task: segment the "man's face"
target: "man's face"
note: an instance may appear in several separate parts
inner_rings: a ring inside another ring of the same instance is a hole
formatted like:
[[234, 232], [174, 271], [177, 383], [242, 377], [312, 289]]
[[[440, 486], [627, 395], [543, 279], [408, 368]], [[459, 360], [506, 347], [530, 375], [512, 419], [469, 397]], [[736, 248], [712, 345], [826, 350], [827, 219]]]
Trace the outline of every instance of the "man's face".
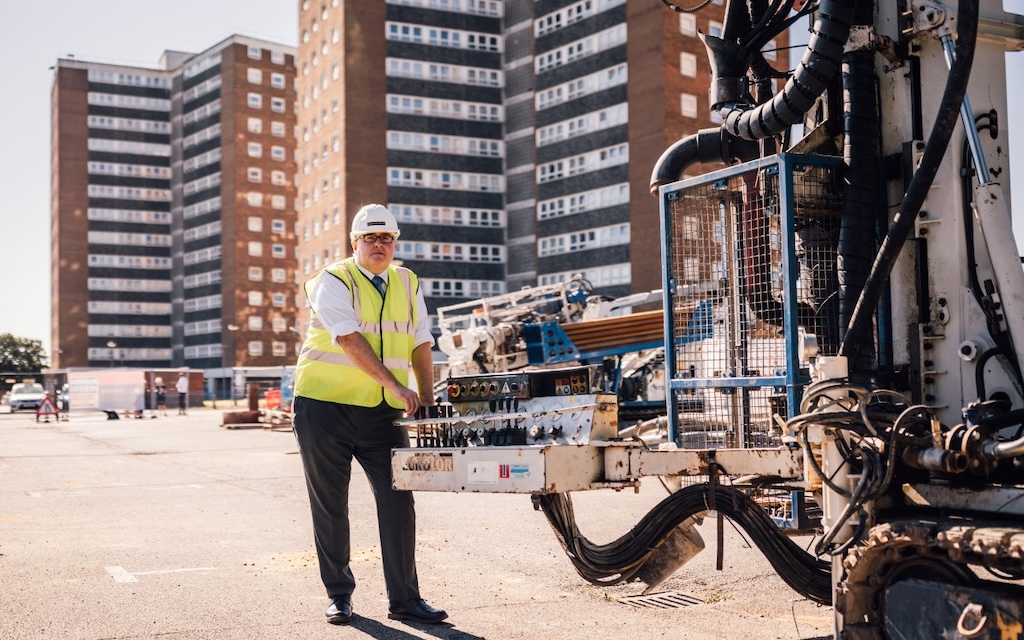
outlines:
[[[393, 260], [396, 244], [392, 235], [385, 233], [375, 233], [362, 235], [352, 242], [353, 254], [358, 264], [376, 275], [386, 270]], [[388, 243], [384, 243], [388, 240], [392, 240]]]

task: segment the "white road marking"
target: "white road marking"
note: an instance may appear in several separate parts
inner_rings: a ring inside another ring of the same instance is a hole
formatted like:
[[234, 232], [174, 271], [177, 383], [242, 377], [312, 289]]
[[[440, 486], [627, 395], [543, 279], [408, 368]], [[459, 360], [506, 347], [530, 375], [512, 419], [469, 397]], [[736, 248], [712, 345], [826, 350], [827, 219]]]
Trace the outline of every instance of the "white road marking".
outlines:
[[216, 567], [196, 567], [194, 568], [184, 568], [163, 570], [141, 571], [136, 571], [131, 575], [152, 575], [161, 574], [178, 573], [198, 571], [209, 571], [216, 570]]
[[205, 486], [198, 484], [189, 484], [185, 485], [177, 485], [157, 486], [145, 487], [145, 489], [154, 491], [161, 490], [169, 490], [192, 489], [203, 489]]
[[104, 568], [114, 579], [117, 583], [132, 583], [138, 581], [136, 576], [165, 574], [189, 572], [200, 571], [209, 571], [216, 570], [216, 567], [202, 567], [144, 571], [130, 572], [119, 566], [109, 566]]
[[112, 576], [116, 583], [130, 583], [137, 582], [137, 580], [133, 575], [123, 568], [119, 566], [109, 566], [104, 569]]

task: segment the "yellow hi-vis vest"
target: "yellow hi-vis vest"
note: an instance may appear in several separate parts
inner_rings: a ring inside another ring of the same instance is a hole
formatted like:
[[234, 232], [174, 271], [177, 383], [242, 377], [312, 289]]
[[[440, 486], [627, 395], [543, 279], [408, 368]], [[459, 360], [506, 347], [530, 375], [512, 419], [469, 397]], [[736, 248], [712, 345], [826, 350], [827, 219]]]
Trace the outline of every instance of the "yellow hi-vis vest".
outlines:
[[[389, 266], [387, 293], [383, 298], [370, 279], [358, 269], [352, 257], [327, 267], [303, 285], [308, 299], [317, 278], [336, 277], [346, 285], [352, 297], [353, 310], [360, 323], [360, 331], [376, 354], [401, 384], [408, 386], [411, 355], [415, 345], [417, 277], [407, 268]], [[358, 367], [332, 338], [329, 329], [324, 327], [312, 309], [310, 327], [297, 361], [295, 373], [295, 395], [330, 402], [374, 408], [383, 400], [396, 409], [404, 409], [405, 405]]]

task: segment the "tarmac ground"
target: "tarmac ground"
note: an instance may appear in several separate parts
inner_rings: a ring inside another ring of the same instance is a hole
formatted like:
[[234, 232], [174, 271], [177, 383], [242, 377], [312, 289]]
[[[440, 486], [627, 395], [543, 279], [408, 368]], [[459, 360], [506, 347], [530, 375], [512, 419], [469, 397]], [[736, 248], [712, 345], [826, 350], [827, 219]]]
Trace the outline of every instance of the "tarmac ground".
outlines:
[[[808, 640], [832, 637], [832, 611], [800, 597], [776, 576], [761, 553], [726, 524], [723, 571], [715, 571], [715, 522], [708, 520], [699, 528], [708, 548], [658, 587], [664, 606], [636, 606], [620, 599], [641, 594], [644, 584], [593, 587], [576, 574], [541, 512], [534, 511], [528, 495], [417, 493], [418, 568], [422, 593], [430, 604], [446, 609], [451, 617], [444, 625], [426, 626], [388, 620], [372, 494], [358, 465], [354, 465], [350, 507], [354, 572], [359, 583], [353, 598], [355, 617], [350, 626], [332, 626], [323, 621], [327, 602], [318, 573], [306, 490], [295, 440], [289, 430], [223, 429], [221, 411], [198, 409], [186, 416], [109, 420], [102, 414], [71, 414], [69, 421], [37, 423], [32, 413], [0, 414], [0, 637], [7, 639], [352, 639], [405, 640], [423, 639], [492, 640], [539, 639]], [[594, 542], [606, 543], [627, 532], [666, 492], [653, 478], [637, 492], [607, 490], [572, 494], [580, 530]]]

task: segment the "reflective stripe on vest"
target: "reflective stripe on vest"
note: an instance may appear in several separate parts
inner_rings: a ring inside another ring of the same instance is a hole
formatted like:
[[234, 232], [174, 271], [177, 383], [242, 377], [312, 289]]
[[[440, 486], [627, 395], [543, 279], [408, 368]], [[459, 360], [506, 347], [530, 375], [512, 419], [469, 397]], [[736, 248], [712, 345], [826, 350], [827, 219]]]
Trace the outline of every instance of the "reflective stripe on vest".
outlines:
[[[407, 269], [389, 266], [387, 295], [382, 298], [374, 284], [356, 267], [354, 259], [350, 258], [326, 268], [305, 284], [305, 291], [308, 298], [317, 279], [323, 277], [337, 277], [347, 286], [362, 334], [378, 357], [401, 384], [408, 386], [411, 353], [415, 345], [417, 277]], [[295, 395], [321, 400], [368, 407], [377, 406], [383, 398], [392, 407], [402, 409], [405, 405], [361, 370], [332, 338], [330, 332], [311, 310], [310, 328], [300, 353], [295, 374]]]

